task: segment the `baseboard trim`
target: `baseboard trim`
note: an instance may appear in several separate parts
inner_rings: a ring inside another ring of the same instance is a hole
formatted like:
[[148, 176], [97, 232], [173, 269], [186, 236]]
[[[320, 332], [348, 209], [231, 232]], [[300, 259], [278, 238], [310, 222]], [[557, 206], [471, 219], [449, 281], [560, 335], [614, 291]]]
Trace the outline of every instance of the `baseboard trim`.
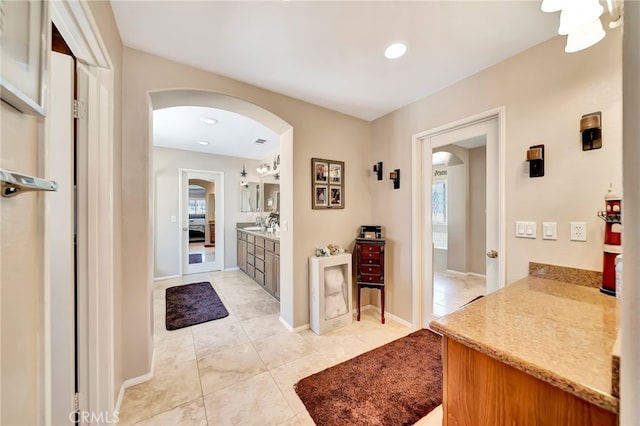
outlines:
[[239, 270], [239, 267], [235, 266], [237, 267], [226, 268], [225, 267], [224, 272], [235, 271]]
[[280, 315], [279, 319], [282, 324], [291, 332], [300, 332], [306, 330], [310, 328], [309, 324], [307, 324], [297, 327], [291, 327]]
[[125, 380], [121, 386], [115, 406], [114, 411], [119, 413], [126, 388], [134, 386], [143, 383], [152, 379], [154, 374], [155, 368], [155, 347], [154, 349], [152, 359], [151, 368], [150, 372], [140, 376]]
[[161, 281], [170, 279], [179, 278], [182, 276], [180, 275], [172, 275], [170, 276], [155, 277], [154, 280], [155, 281]]
[[486, 279], [486, 275], [476, 273], [472, 272], [470, 272], [468, 273], [466, 274], [472, 276], [476, 277], [481, 278], [482, 278]]
[[446, 268], [445, 272], [457, 275], [466, 276], [472, 276], [482, 278], [486, 278], [486, 275], [484, 275], [472, 272], [463, 272], [447, 269]]
[[[387, 318], [392, 320], [411, 329], [415, 329], [414, 328], [412, 323], [401, 318], [393, 314], [392, 314], [385, 310], [385, 319]], [[370, 304], [363, 307], [361, 307], [361, 311], [364, 310], [373, 310], [380, 314], [381, 310], [379, 307]]]

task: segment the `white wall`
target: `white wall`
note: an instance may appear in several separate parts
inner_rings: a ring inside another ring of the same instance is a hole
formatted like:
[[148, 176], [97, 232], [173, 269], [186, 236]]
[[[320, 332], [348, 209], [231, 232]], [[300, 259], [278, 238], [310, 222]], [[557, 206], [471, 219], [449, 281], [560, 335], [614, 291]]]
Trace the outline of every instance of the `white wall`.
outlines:
[[[410, 181], [412, 135], [501, 106], [506, 106], [506, 221], [507, 229], [506, 270], [508, 284], [528, 274], [528, 261], [557, 264], [601, 271], [604, 224], [595, 214], [604, 207], [603, 197], [610, 182], [619, 190], [621, 186], [622, 106], [621, 73], [621, 29], [609, 31], [604, 40], [589, 49], [571, 54], [564, 53], [565, 37], [556, 37], [438, 92], [372, 122], [371, 158], [403, 171], [403, 181], [400, 191], [384, 187], [372, 191], [372, 220], [385, 226], [388, 238], [394, 241], [389, 268], [385, 270], [394, 284], [388, 308], [395, 315], [410, 321], [412, 308], [411, 263], [411, 187], [414, 183]], [[603, 149], [582, 153], [578, 128], [581, 115], [602, 110], [603, 124]], [[557, 221], [558, 241], [516, 239], [513, 235], [514, 220]], [[525, 153], [529, 146], [545, 143], [545, 177], [530, 179], [526, 170]], [[588, 223], [589, 234], [587, 243], [568, 241], [569, 221], [584, 221]]]
[[[216, 246], [216, 250], [224, 250], [225, 260], [225, 269], [237, 267], [236, 239], [235, 226], [237, 222], [255, 222], [256, 213], [241, 213], [239, 199], [241, 172], [244, 164], [249, 172], [259, 166], [259, 161], [243, 158], [215, 155], [157, 147], [153, 147], [153, 159], [155, 182], [155, 243], [154, 258], [156, 278], [178, 275], [180, 270], [181, 255], [180, 251], [181, 223], [171, 221], [172, 216], [179, 217], [180, 204], [179, 199], [179, 168], [224, 172], [225, 177], [224, 200], [218, 198], [215, 202], [224, 203], [225, 247]], [[253, 181], [259, 181], [259, 177], [250, 174], [247, 178]]]

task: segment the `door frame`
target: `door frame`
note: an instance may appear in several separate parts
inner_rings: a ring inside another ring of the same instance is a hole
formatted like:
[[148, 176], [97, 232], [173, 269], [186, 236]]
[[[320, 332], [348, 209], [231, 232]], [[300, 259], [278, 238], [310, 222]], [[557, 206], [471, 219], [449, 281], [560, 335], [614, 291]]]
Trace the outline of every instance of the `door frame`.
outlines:
[[[425, 139], [457, 130], [494, 119], [498, 120], [497, 149], [493, 150], [498, 166], [497, 172], [498, 192], [497, 196], [498, 214], [498, 235], [497, 239], [498, 261], [498, 289], [505, 286], [506, 267], [505, 252], [506, 243], [505, 226], [506, 221], [505, 208], [505, 136], [506, 132], [505, 115], [505, 107], [501, 106], [460, 120], [417, 133], [412, 136], [412, 206], [412, 324], [414, 328], [427, 328], [430, 321], [436, 318], [433, 312], [433, 266], [432, 262], [433, 250], [433, 239], [430, 215], [424, 215], [431, 203], [430, 195], [431, 191], [432, 172], [431, 163], [433, 148]], [[487, 141], [487, 157], [492, 152]], [[488, 180], [490, 171], [486, 171]]]
[[[224, 208], [225, 201], [224, 192], [224, 172], [220, 171], [203, 170], [183, 168], [179, 168], [179, 187], [178, 191], [179, 215], [179, 242], [180, 266], [179, 270], [180, 276], [189, 273], [210, 272], [225, 269], [225, 265]], [[200, 179], [214, 182], [216, 199], [215, 208], [216, 260], [215, 262], [219, 269], [213, 269], [209, 270], [204, 268], [200, 271], [187, 272], [188, 258], [188, 231], [185, 239], [183, 228], [188, 218], [186, 203], [188, 199], [188, 183], [189, 179]]]
[[[103, 420], [113, 419], [115, 378], [114, 313], [115, 230], [114, 191], [114, 80], [113, 65], [87, 1], [60, 0], [51, 3], [51, 19], [55, 24], [79, 63], [84, 65], [89, 75], [87, 99], [79, 99], [86, 103], [87, 137], [86, 156], [77, 158], [78, 166], [86, 168], [84, 199], [78, 199], [78, 221], [84, 225], [84, 236], [79, 242], [78, 277], [86, 277], [78, 280], [78, 331], [79, 407], [79, 411], [104, 415]], [[52, 392], [56, 391], [53, 373], [56, 366], [44, 364], [44, 420], [52, 418]], [[55, 318], [44, 317], [45, 347], [57, 338], [54, 326]], [[51, 299], [45, 294], [45, 312], [50, 312]], [[43, 251], [45, 264], [51, 256], [49, 247]], [[52, 137], [47, 133], [45, 139]]]

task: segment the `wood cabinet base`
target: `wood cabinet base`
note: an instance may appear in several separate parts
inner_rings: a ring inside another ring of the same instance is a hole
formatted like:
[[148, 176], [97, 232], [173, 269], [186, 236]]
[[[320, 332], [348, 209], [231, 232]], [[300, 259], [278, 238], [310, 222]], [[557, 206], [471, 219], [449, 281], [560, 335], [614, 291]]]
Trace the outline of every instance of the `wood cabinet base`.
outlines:
[[443, 372], [444, 376], [443, 399], [443, 426], [484, 425], [535, 425], [539, 426], [574, 425], [613, 426], [617, 425], [617, 415], [579, 398], [560, 389], [453, 340], [445, 337], [443, 341]]

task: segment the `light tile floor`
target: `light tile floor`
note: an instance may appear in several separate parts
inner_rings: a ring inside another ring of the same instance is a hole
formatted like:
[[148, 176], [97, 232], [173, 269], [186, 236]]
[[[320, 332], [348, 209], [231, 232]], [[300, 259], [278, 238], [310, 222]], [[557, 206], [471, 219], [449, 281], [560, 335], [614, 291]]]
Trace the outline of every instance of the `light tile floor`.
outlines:
[[476, 276], [444, 271], [434, 271], [434, 283], [433, 312], [438, 316], [442, 316], [451, 313], [476, 297], [485, 294], [486, 290], [485, 278]]
[[203, 242], [198, 243], [189, 243], [189, 254], [201, 254], [202, 258], [202, 263], [215, 262], [215, 247], [205, 247]]
[[[119, 416], [121, 425], [314, 425], [313, 421], [293, 389], [294, 384], [300, 379], [406, 335], [412, 330], [388, 318], [385, 325], [380, 324], [378, 312], [363, 310], [362, 320], [342, 329], [320, 336], [311, 331], [289, 332], [279, 320], [279, 306], [277, 301], [240, 271], [191, 275], [180, 278], [157, 282], [154, 292], [155, 370], [151, 380], [126, 389]], [[210, 281], [230, 313], [227, 318], [168, 332], [165, 327], [165, 288], [197, 281]], [[440, 407], [417, 423], [423, 426], [442, 425], [442, 409]]]

